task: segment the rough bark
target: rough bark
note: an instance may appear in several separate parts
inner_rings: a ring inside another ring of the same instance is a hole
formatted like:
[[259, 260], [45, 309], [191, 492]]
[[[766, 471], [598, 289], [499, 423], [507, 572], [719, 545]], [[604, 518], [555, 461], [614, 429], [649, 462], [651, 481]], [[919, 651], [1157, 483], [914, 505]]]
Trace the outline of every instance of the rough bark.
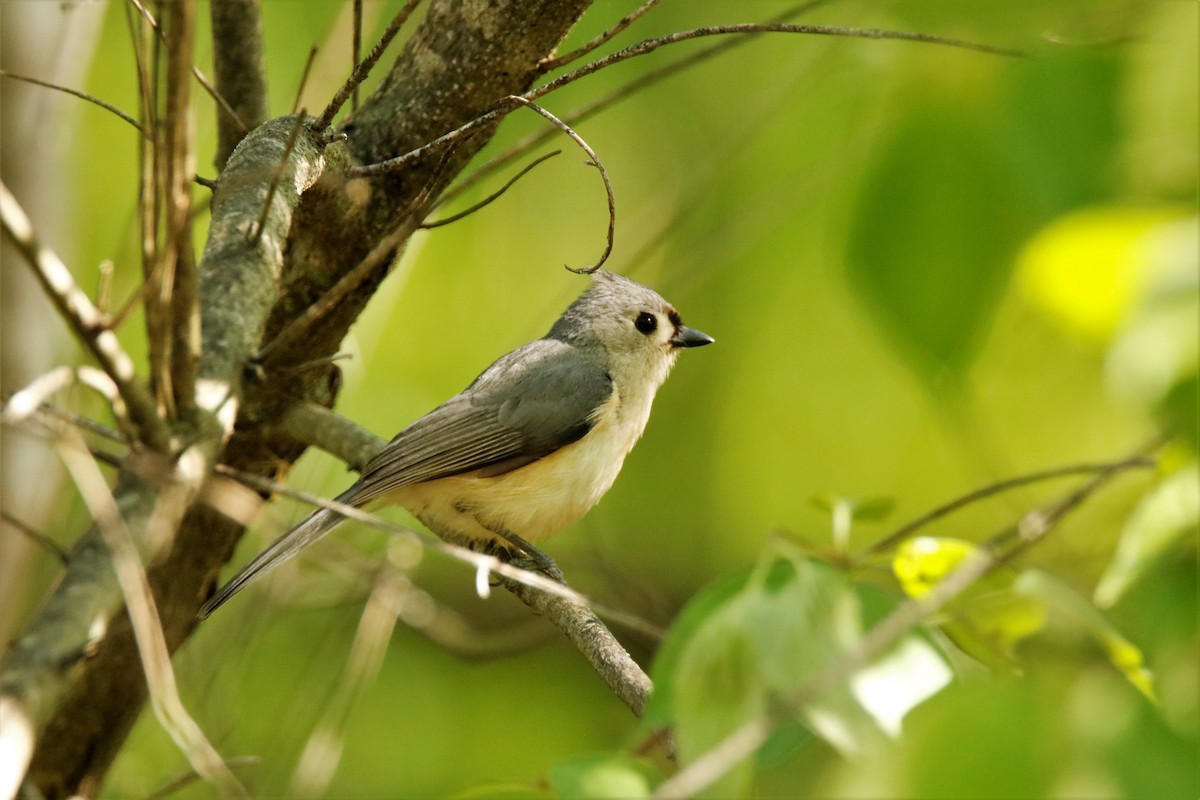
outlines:
[[[338, 385], [335, 368], [290, 369], [333, 354], [394, 260], [387, 257], [327, 314], [260, 365], [252, 357], [405, 221], [418, 218], [490, 134], [490, 129], [399, 174], [377, 179], [343, 179], [340, 169], [401, 154], [464, 123], [508, 95], [525, 91], [538, 74], [538, 60], [550, 55], [588, 4], [586, 0], [488, 3], [445, 0], [434, 2], [380, 87], [344, 127], [345, 140], [326, 145], [318, 134], [303, 127], [285, 159], [285, 143], [296, 126], [290, 117], [267, 122], [242, 141], [221, 173], [213, 202], [210, 235], [198, 268], [202, 347], [196, 396], [198, 420], [175, 421], [176, 441], [192, 442], [181, 452], [271, 478], [302, 453], [303, 446], [276, 433], [279, 419], [298, 398], [331, 406]], [[146, 689], [130, 627], [103, 543], [94, 530], [81, 537], [55, 592], [6, 656], [1, 689], [20, 700], [39, 734], [28, 777], [47, 798], [94, 795], [144, 702]], [[195, 614], [243, 531], [237, 524], [196, 503], [165, 551], [148, 554], [149, 576], [170, 649], [178, 648], [195, 629]], [[145, 476], [146, 452], [137, 446], [116, 491], [134, 534], [153, 504], [154, 486]], [[257, 220], [275, 175], [280, 175], [260, 233]], [[222, 150], [234, 134], [223, 126]]]

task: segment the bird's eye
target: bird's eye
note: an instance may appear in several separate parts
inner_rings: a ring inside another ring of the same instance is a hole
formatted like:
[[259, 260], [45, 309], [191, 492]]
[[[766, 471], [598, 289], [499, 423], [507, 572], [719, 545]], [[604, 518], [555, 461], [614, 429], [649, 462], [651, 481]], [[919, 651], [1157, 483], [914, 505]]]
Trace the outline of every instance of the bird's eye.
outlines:
[[655, 331], [657, 327], [657, 320], [656, 316], [648, 312], [641, 312], [635, 320], [635, 327], [643, 334], [648, 335]]

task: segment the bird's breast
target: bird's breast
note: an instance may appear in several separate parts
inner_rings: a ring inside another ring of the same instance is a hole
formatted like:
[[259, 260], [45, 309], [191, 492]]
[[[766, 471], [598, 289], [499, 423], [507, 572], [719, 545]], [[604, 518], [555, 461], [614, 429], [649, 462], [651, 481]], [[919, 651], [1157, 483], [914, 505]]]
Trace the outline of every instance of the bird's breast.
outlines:
[[598, 502], [616, 480], [624, 460], [644, 430], [649, 413], [649, 402], [632, 402], [636, 398], [622, 398], [615, 386], [610, 400], [598, 409], [589, 432], [578, 440], [520, 468], [495, 476], [464, 474], [400, 488], [391, 496], [438, 534], [452, 541], [493, 539], [503, 530], [534, 542], [541, 540], [579, 519]]

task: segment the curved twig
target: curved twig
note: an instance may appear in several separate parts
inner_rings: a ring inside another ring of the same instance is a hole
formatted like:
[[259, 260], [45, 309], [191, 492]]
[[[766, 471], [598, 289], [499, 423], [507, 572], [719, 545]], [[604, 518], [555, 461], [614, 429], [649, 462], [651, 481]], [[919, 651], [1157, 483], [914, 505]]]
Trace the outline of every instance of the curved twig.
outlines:
[[[575, 125], [607, 109], [621, 100], [699, 63], [749, 43], [762, 34], [749, 34], [745, 36], [732, 37], [655, 68], [564, 116], [564, 121], [571, 125]], [[527, 137], [489, 160], [465, 178], [441, 194], [441, 203], [459, 196], [479, 182], [549, 139], [555, 131], [544, 129]], [[827, 4], [833, 0], [810, 0], [790, 8], [768, 21], [768, 24], [782, 22]]]
[[577, 133], [556, 116], [544, 108], [524, 97], [513, 95], [505, 100], [527, 106], [557, 126], [582, 148], [591, 160], [587, 164], [596, 168], [601, 175], [606, 192], [609, 215], [609, 219], [605, 249], [596, 263], [588, 267], [574, 268], [568, 265], [564, 265], [566, 269], [577, 274], [592, 274], [602, 267], [612, 252], [615, 232], [615, 198], [610, 179], [605, 168], [595, 152]]
[[427, 230], [444, 226], [464, 218], [480, 210], [496, 200], [509, 190], [518, 181], [536, 167], [545, 161], [560, 154], [562, 150], [555, 150], [536, 159], [527, 165], [497, 190], [482, 200], [462, 211], [445, 218], [431, 222], [422, 223], [418, 228]]

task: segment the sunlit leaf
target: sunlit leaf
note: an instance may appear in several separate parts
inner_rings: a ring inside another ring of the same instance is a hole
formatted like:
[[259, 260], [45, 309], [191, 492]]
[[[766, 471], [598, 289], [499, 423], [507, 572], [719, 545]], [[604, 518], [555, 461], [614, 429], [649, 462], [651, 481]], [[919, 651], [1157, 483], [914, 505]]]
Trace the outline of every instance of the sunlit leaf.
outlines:
[[1024, 247], [1018, 261], [1018, 281], [1023, 292], [1032, 304], [1072, 334], [1086, 340], [1101, 343], [1107, 342], [1137, 307], [1148, 287], [1152, 285], [1162, 267], [1151, 258], [1155, 244], [1154, 235], [1164, 223], [1180, 219], [1183, 215], [1179, 208], [1097, 207], [1073, 213], [1060, 218], [1036, 234]]
[[1127, 521], [1113, 559], [1098, 584], [1094, 596], [1097, 606], [1108, 607], [1116, 603], [1126, 591], [1168, 552], [1187, 537], [1194, 537], [1200, 518], [1200, 470], [1194, 462], [1170, 475], [1140, 500]]
[[1152, 674], [1146, 665], [1142, 651], [1113, 626], [1091, 602], [1054, 576], [1039, 570], [1027, 570], [1021, 575], [1016, 588], [1023, 594], [1040, 599], [1058, 615], [1071, 619], [1077, 624], [1102, 647], [1110, 661], [1135, 688], [1153, 702], [1158, 702], [1154, 687]]
[[[1014, 648], [1022, 640], [1042, 629], [1046, 621], [1046, 611], [1040, 600], [1013, 590], [1018, 574], [1006, 567], [992, 571], [975, 582], [947, 606], [940, 621], [943, 632], [963, 651], [992, 668], [1014, 668]], [[911, 597], [920, 598], [928, 593], [979, 547], [969, 542], [947, 538], [917, 537], [901, 544], [893, 561], [893, 569], [904, 591]]]

